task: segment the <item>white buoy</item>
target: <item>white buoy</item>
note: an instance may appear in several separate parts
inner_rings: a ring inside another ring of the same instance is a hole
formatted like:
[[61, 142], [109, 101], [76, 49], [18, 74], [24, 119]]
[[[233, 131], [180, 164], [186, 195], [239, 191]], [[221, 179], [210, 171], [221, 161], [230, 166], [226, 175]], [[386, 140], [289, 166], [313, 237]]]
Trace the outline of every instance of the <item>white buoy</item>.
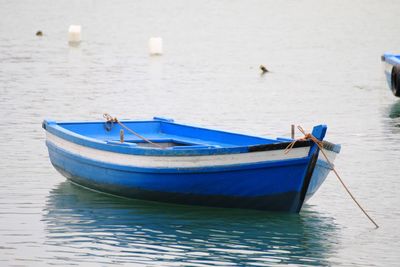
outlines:
[[75, 45], [80, 43], [81, 39], [81, 25], [70, 25], [69, 27], [68, 36], [68, 40], [70, 44], [75, 44]]
[[161, 37], [151, 37], [149, 40], [149, 51], [150, 55], [161, 55], [163, 54], [162, 39]]

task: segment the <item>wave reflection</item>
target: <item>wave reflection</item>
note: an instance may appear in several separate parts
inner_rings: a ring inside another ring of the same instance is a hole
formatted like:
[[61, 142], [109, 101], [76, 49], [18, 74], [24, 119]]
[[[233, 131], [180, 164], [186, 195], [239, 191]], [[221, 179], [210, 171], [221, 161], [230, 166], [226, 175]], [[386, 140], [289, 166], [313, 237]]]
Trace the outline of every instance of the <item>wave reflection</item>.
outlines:
[[55, 249], [51, 252], [56, 253], [57, 257], [51, 256], [53, 263], [67, 265], [75, 261], [105, 264], [134, 264], [164, 266], [222, 266], [245, 265], [268, 266], [279, 264], [318, 265], [328, 265], [336, 243], [336, 227], [332, 218], [322, 217], [317, 213], [303, 210], [302, 215], [241, 210], [172, 205], [145, 201], [121, 199], [86, 190], [68, 182], [64, 182], [51, 191], [47, 201], [43, 219], [46, 225], [46, 245]]
[[397, 102], [390, 106], [389, 115], [389, 117], [393, 119], [400, 118], [400, 101], [398, 102]]

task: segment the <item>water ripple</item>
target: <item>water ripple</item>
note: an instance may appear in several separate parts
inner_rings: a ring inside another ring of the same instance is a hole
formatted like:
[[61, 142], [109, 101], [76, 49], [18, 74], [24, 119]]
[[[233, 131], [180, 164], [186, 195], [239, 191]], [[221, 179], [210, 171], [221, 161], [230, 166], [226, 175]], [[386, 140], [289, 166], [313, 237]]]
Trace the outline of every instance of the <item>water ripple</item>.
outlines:
[[[400, 103], [387, 88], [379, 57], [384, 51], [399, 52], [398, 15], [400, 1], [369, 0], [361, 9], [358, 1], [321, 1], [315, 0], [293, 1], [189, 1], [93, 1], [45, 0], [39, 1], [0, 1], [0, 102], [2, 109], [0, 124], [1, 147], [0, 152], [0, 266], [78, 265], [89, 266], [123, 265], [150, 266], [210, 266], [214, 265], [261, 266], [281, 265], [352, 266], [396, 266], [400, 260], [399, 201]], [[327, 140], [343, 144], [336, 163], [338, 170], [357, 197], [381, 226], [376, 232], [353, 204], [333, 176], [329, 176], [323, 186], [298, 215], [174, 206], [147, 202], [118, 200], [71, 186], [50, 166], [41, 123], [44, 118], [59, 120], [99, 120], [105, 111], [120, 118], [146, 119], [159, 115], [174, 118], [178, 121], [265, 136], [290, 136], [290, 124], [301, 124], [306, 130], [321, 122], [329, 126]], [[151, 34], [159, 34], [165, 39], [165, 54], [161, 57], [149, 57], [145, 48]], [[72, 23], [82, 23], [84, 41], [76, 48], [67, 45], [67, 26]], [[272, 71], [261, 77], [257, 67], [264, 63]], [[40, 39], [34, 34], [41, 29], [45, 34]]]
[[[220, 265], [242, 265], [249, 261], [263, 264], [267, 258], [269, 263], [302, 264], [322, 265], [334, 251], [331, 244], [335, 242], [335, 223], [330, 219], [311, 212], [302, 216], [282, 214], [278, 215], [261, 212], [203, 208], [199, 207], [188, 207], [132, 200], [122, 200], [88, 191], [64, 181], [56, 189], [52, 190], [47, 200], [43, 220], [46, 225], [47, 239], [46, 244], [57, 247], [57, 255], [62, 255], [64, 250], [69, 255], [72, 248], [78, 254], [87, 253], [96, 259], [107, 253], [109, 259], [126, 262], [137, 261], [138, 256], [142, 257], [141, 263], [152, 264], [163, 264], [168, 261], [201, 266]], [[75, 255], [66, 256], [66, 261], [74, 259]], [[118, 255], [110, 256], [117, 251]]]

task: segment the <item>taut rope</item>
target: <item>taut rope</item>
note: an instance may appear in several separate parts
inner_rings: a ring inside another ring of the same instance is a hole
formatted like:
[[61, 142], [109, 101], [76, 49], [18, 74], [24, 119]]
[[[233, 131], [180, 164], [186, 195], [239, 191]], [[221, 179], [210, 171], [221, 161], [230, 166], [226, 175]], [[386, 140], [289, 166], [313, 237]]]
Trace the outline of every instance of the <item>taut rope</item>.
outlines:
[[106, 122], [114, 123], [118, 123], [120, 126], [124, 128], [131, 133], [135, 135], [146, 142], [151, 144], [155, 146], [161, 148], [165, 148], [160, 145], [153, 142], [137, 133], [132, 130], [119, 121], [116, 117], [112, 117], [110, 114], [106, 113], [104, 113], [103, 116], [106, 120]]
[[372, 219], [355, 198], [343, 181], [331, 162], [328, 158], [326, 154], [323, 149], [323, 143], [310, 133], [306, 133], [302, 127], [298, 126], [299, 131], [304, 134], [304, 137], [303, 137], [299, 139], [295, 140], [288, 145], [284, 152], [286, 154], [290, 152], [294, 145], [297, 141], [312, 140], [319, 148], [323, 155], [335, 174], [338, 179], [347, 192], [360, 209], [375, 226], [376, 228], [380, 228], [379, 227], [376, 222]]

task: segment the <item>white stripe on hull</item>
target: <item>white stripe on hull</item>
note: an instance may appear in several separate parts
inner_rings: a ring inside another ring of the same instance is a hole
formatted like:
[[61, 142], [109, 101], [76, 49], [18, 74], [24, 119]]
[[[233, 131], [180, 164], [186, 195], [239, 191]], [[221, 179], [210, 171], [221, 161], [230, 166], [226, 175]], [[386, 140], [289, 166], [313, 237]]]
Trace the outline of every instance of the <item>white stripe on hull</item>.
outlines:
[[47, 140], [57, 147], [69, 152], [70, 153], [101, 162], [133, 167], [156, 168], [187, 168], [208, 167], [229, 165], [253, 163], [300, 158], [306, 157], [308, 155], [310, 147], [304, 147], [294, 148], [286, 155], [283, 150], [276, 150], [245, 153], [234, 154], [214, 155], [179, 156], [154, 156], [136, 155], [124, 154], [96, 149], [80, 145], [66, 140], [47, 132]]

